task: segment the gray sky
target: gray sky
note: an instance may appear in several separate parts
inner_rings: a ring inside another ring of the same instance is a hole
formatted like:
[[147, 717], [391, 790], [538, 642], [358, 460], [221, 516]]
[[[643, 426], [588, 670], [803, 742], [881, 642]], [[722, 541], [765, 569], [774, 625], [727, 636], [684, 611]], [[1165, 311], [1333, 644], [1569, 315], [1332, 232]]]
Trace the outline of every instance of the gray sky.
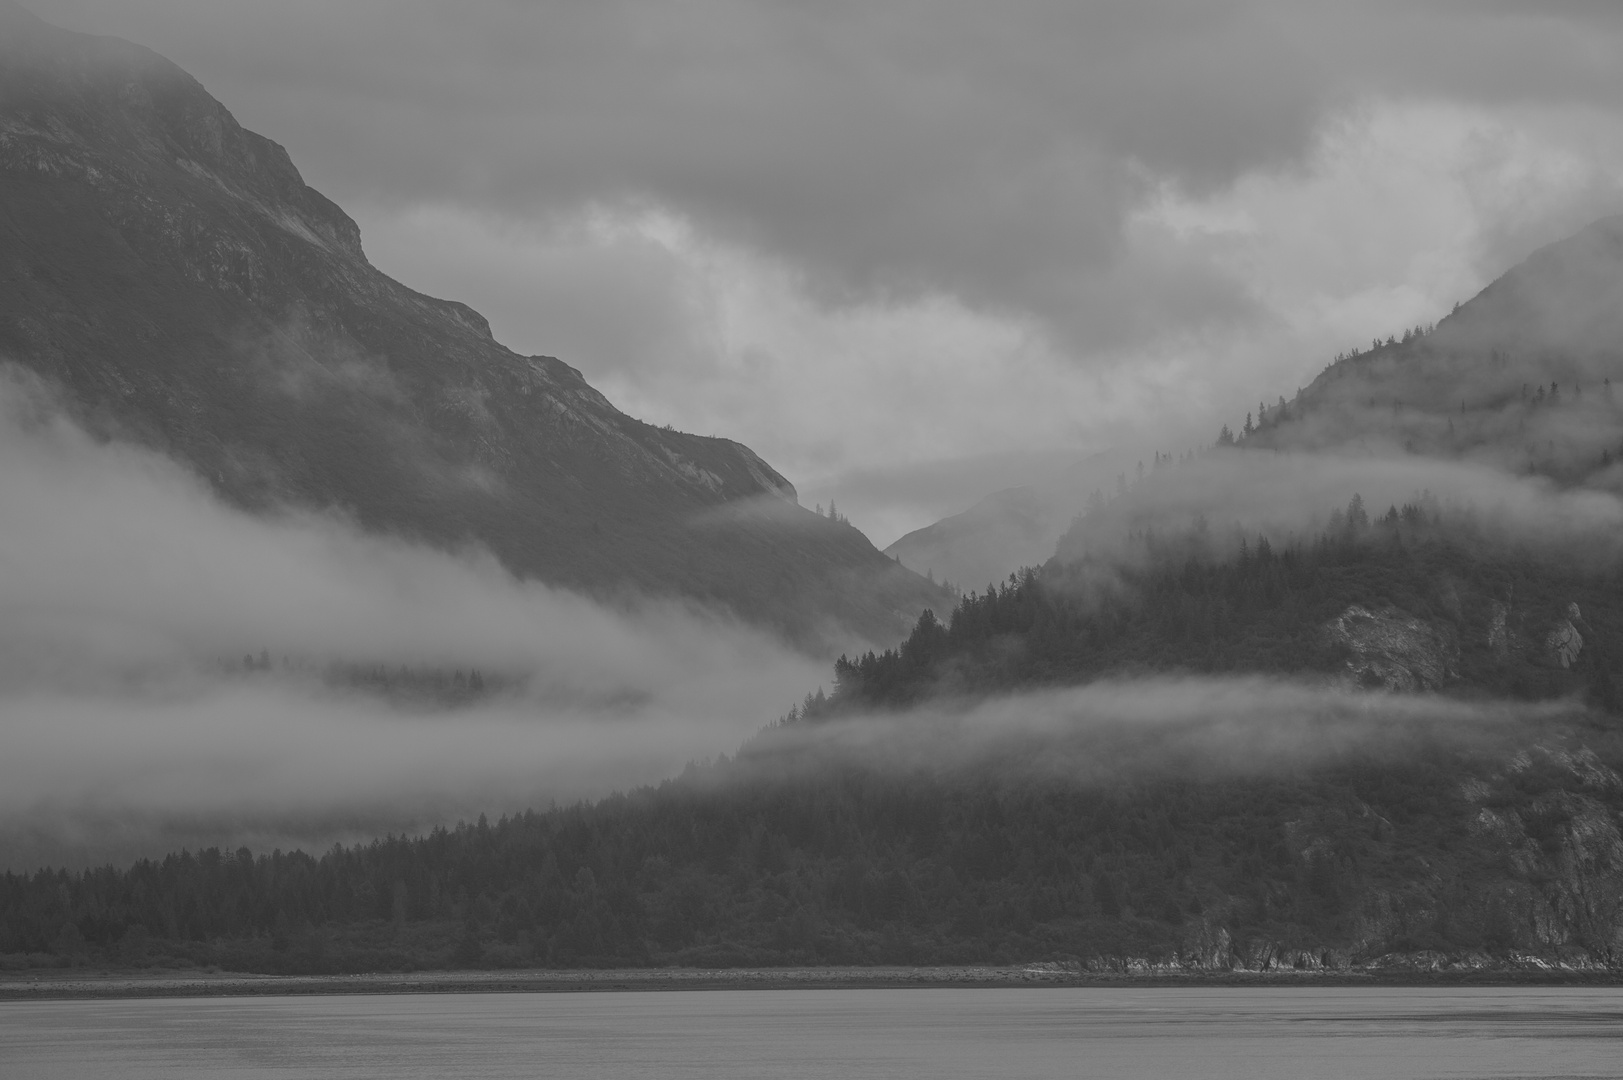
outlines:
[[629, 413], [747, 442], [799, 485], [806, 503], [833, 498], [880, 545], [991, 490], [1104, 445], [1180, 450], [1307, 380], [1337, 351], [1439, 316], [1536, 246], [1623, 206], [1623, 5], [1601, 2], [951, 4], [522, 3], [517, 0], [27, 0], [58, 25], [135, 39], [187, 67], [248, 126], [286, 145], [306, 178], [358, 218], [372, 261], [409, 285], [480, 308], [505, 344], [573, 362]]

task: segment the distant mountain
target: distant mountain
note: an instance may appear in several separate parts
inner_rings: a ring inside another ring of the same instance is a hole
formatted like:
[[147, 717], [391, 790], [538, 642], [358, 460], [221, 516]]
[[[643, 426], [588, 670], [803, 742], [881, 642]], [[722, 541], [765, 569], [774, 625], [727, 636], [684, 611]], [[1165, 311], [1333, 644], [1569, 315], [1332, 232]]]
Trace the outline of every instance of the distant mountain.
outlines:
[[1002, 581], [1023, 567], [1041, 564], [1053, 554], [1057, 541], [1094, 492], [1111, 491], [1137, 468], [1124, 451], [1107, 450], [1082, 458], [1058, 475], [1028, 484], [991, 493], [966, 510], [905, 535], [883, 550], [907, 567], [964, 589], [976, 589]]
[[859, 531], [800, 509], [790, 483], [744, 445], [651, 426], [624, 415], [560, 359], [517, 355], [494, 340], [485, 319], [465, 305], [421, 295], [370, 266], [355, 222], [304, 181], [281, 146], [244, 128], [188, 74], [155, 53], [120, 40], [66, 32], [0, 0], [0, 356], [62, 389], [86, 423], [163, 449], [198, 470], [227, 500], [252, 509], [287, 503], [340, 509], [364, 526], [444, 545], [483, 544], [515, 572], [602, 595], [634, 591], [717, 603], [808, 645], [891, 640], [944, 593], [880, 554]]
[[1033, 487], [1025, 486], [994, 492], [959, 514], [952, 515], [901, 537], [883, 551], [909, 567], [938, 579], [966, 587], [999, 581], [1019, 567], [1044, 560], [1066, 524], [1057, 505]]

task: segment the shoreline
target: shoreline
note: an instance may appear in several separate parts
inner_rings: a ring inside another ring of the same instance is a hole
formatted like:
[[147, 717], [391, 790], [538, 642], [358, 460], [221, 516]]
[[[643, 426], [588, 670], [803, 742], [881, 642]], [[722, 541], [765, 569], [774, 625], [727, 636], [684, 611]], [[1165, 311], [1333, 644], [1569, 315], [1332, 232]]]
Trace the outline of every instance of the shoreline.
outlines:
[[1072, 987], [1148, 988], [1155, 987], [1362, 986], [1370, 987], [1623, 986], [1623, 972], [1563, 969], [1475, 970], [1431, 972], [1382, 970], [1093, 973], [1020, 966], [892, 967], [703, 969], [659, 968], [638, 969], [453, 971], [343, 975], [263, 975], [239, 973], [102, 971], [90, 972], [39, 971], [0, 974], [0, 1002], [93, 999], [464, 993], [553, 993], [727, 990]]

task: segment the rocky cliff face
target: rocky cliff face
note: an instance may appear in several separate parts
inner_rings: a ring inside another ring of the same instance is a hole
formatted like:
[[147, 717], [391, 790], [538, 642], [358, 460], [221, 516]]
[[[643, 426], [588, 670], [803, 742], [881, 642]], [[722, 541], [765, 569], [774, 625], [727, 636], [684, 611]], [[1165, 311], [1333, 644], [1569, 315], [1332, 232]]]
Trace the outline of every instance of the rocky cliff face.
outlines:
[[428, 297], [387, 278], [366, 261], [355, 222], [303, 180], [281, 146], [244, 128], [184, 70], [126, 41], [62, 32], [0, 0], [0, 357], [60, 386], [90, 421], [163, 448], [193, 465], [227, 498], [251, 508], [286, 502], [339, 508], [365, 525], [440, 543], [480, 542], [517, 572], [601, 593], [636, 590], [703, 597], [810, 642], [823, 630], [886, 642], [941, 594], [876, 551], [858, 532], [799, 509], [790, 483], [740, 443], [659, 429], [622, 414], [568, 365], [548, 356], [519, 356], [494, 341], [485, 320], [465, 305]]
[[1564, 669], [1570, 668], [1577, 663], [1583, 648], [1583, 638], [1574, 624], [1583, 620], [1577, 603], [1570, 603], [1567, 608], [1566, 617], [1557, 621], [1545, 637], [1545, 649], [1550, 662]]
[[1603, 658], [1586, 652], [1585, 630], [1597, 637], [1574, 600], [1556, 607], [1546, 604], [1529, 607], [1506, 600], [1471, 597], [1466, 605], [1452, 582], [1443, 582], [1436, 591], [1448, 617], [1422, 618], [1388, 603], [1373, 607], [1354, 603], [1320, 627], [1322, 638], [1333, 654], [1343, 657], [1338, 677], [1347, 687], [1403, 693], [1446, 691], [1461, 685], [1464, 655], [1468, 652], [1477, 666], [1518, 664], [1556, 676], [1551, 691], [1570, 694], [1579, 687], [1566, 676], [1607, 663]]
[[1330, 645], [1342, 647], [1349, 655], [1345, 665], [1345, 676], [1352, 686], [1408, 693], [1440, 689], [1456, 674], [1452, 662], [1458, 658], [1458, 648], [1433, 626], [1388, 604], [1375, 613], [1360, 605], [1352, 605], [1325, 626], [1325, 636]]
[[1284, 846], [1310, 892], [1339, 908], [1341, 931], [1329, 934], [1256, 925], [1259, 910], [1265, 919], [1275, 897], [1207, 895], [1204, 913], [1187, 921], [1177, 945], [1141, 952], [1105, 952], [1078, 959], [1079, 970], [1133, 974], [1296, 971], [1315, 972], [1616, 971], [1623, 957], [1623, 778], [1580, 740], [1557, 739], [1522, 748], [1461, 781], [1450, 777], [1451, 791], [1438, 801], [1444, 816], [1396, 824], [1357, 798], [1332, 799], [1285, 826]]

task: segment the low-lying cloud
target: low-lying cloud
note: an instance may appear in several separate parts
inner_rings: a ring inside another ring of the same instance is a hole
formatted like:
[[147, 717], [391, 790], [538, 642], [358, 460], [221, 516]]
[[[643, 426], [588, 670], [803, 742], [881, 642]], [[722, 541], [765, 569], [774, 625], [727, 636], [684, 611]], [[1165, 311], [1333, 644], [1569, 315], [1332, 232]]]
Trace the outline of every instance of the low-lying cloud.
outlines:
[[1456, 461], [1391, 452], [1311, 454], [1226, 449], [1153, 469], [1113, 496], [1102, 496], [1061, 541], [1057, 557], [1068, 560], [1090, 555], [1110, 555], [1129, 534], [1153, 530], [1175, 534], [1200, 525], [1222, 540], [1228, 534], [1267, 535], [1279, 541], [1316, 534], [1358, 494], [1371, 516], [1420, 500], [1433, 509], [1468, 520], [1491, 536], [1544, 550], [1583, 554], [1587, 559], [1608, 560], [1623, 556], [1623, 498], [1607, 490], [1563, 487], [1542, 476], [1517, 476], [1477, 461]]
[[[820, 666], [723, 617], [679, 604], [641, 602], [613, 608], [512, 576], [480, 551], [450, 553], [361, 532], [336, 516], [293, 511], [261, 518], [222, 506], [199, 480], [151, 450], [89, 437], [35, 387], [13, 378], [0, 392], [0, 743], [0, 863], [89, 862], [163, 852], [181, 843], [319, 845], [602, 794], [675, 775], [687, 761], [731, 752], [827, 675]], [[991, 762], [1091, 783], [1132, 770], [1183, 768], [1228, 776], [1313, 765], [1341, 753], [1391, 752], [1418, 737], [1469, 738], [1564, 708], [1469, 705], [1444, 699], [1354, 695], [1320, 685], [1233, 679], [1119, 682], [779, 730], [753, 747], [849, 753], [884, 769]], [[1623, 504], [1605, 492], [1563, 490], [1468, 463], [1231, 452], [1163, 468], [1119, 498], [1143, 520], [1195, 514], [1254, 527], [1300, 528], [1359, 489], [1374, 510], [1423, 489], [1479, 507], [1510, 527], [1569, 535], [1623, 535]], [[390, 694], [354, 674], [401, 672], [408, 692], [417, 673], [481, 672], [486, 688], [476, 695]]]
[[1174, 677], [1101, 681], [1083, 686], [998, 697], [973, 703], [933, 704], [897, 714], [862, 715], [775, 728], [745, 748], [737, 771], [719, 770], [720, 778], [790, 775], [837, 761], [876, 770], [942, 776], [973, 769], [978, 775], [1106, 787], [1166, 776], [1199, 781], [1279, 776], [1353, 760], [1389, 760], [1406, 757], [1425, 745], [1489, 752], [1582, 718], [1582, 709], [1570, 703], [1467, 702], [1438, 696], [1367, 693], [1340, 688], [1331, 682], [1249, 677]]
[[[294, 511], [258, 518], [221, 505], [202, 482], [159, 454], [123, 443], [97, 441], [64, 417], [38, 389], [11, 377], [0, 388], [0, 727], [0, 815], [31, 828], [87, 810], [110, 814], [328, 818], [347, 815], [396, 826], [431, 823], [434, 816], [586, 796], [670, 774], [687, 760], [728, 750], [823, 679], [823, 667], [720, 615], [674, 602], [628, 602], [618, 609], [512, 576], [479, 550], [451, 553], [361, 532], [337, 516]], [[487, 691], [453, 702], [372, 694], [366, 681], [323, 675], [400, 671], [481, 674]]]

